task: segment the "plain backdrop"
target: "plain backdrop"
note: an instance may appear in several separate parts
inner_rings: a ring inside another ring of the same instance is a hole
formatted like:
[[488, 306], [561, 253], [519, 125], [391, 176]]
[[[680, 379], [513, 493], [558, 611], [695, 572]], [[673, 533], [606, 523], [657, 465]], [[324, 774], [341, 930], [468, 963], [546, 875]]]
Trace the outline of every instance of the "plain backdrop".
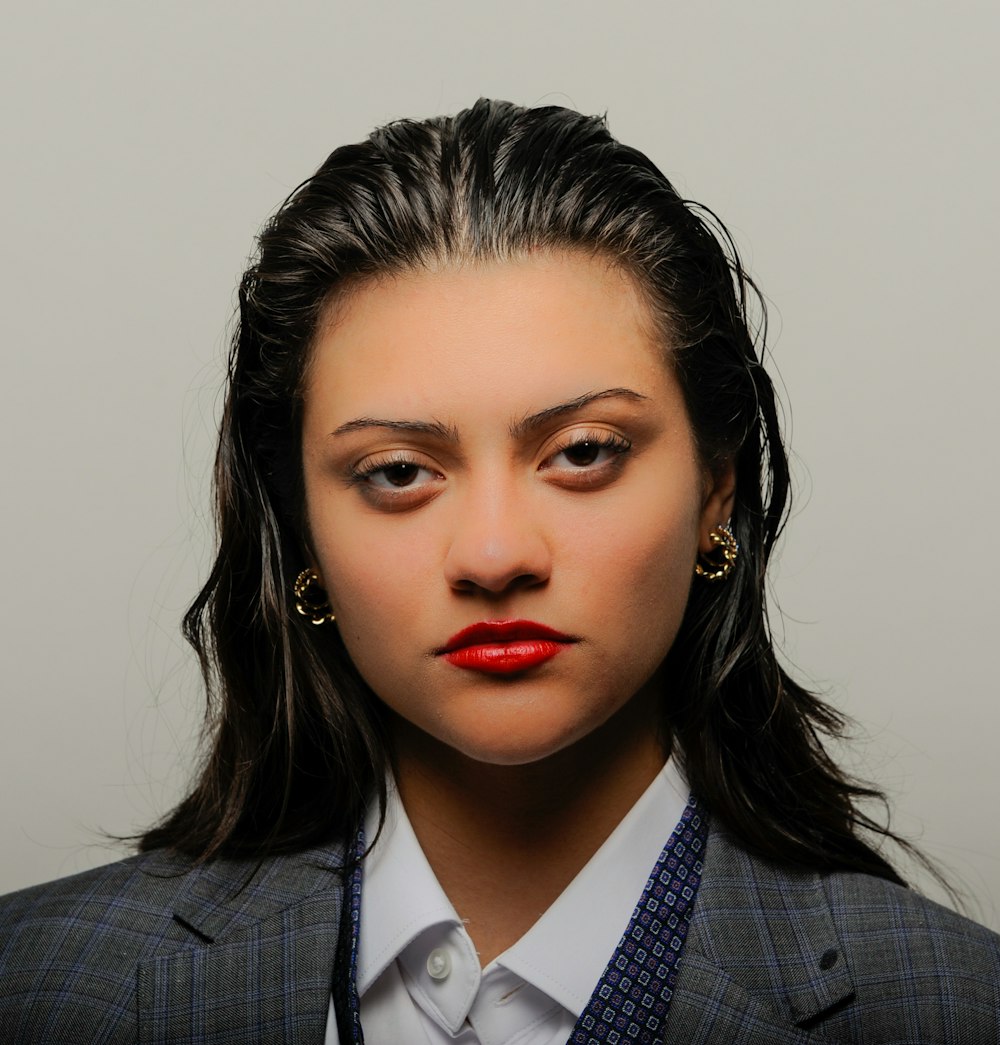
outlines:
[[124, 852], [103, 838], [138, 831], [178, 799], [191, 765], [202, 705], [200, 683], [177, 626], [211, 556], [208, 477], [235, 286], [262, 220], [332, 149], [393, 118], [453, 112], [483, 95], [607, 114], [613, 133], [649, 154], [687, 195], [711, 205], [729, 225], [771, 304], [772, 363], [785, 389], [798, 498], [772, 582], [786, 660], [859, 724], [849, 764], [890, 791], [898, 830], [918, 840], [967, 892], [973, 915], [1000, 928], [998, 709], [997, 397], [1000, 375], [996, 315], [999, 7], [996, 3], [847, 0], [825, 3], [539, 2], [159, 2], [11, 4], [5, 15], [0, 70], [2, 93], [2, 410], [0, 892], [114, 860]]

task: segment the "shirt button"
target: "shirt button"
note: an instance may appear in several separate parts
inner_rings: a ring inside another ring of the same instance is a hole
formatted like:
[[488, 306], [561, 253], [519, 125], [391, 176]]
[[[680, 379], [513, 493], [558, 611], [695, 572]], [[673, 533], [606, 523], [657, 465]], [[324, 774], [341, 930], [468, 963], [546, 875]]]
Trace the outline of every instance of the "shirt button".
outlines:
[[443, 948], [434, 948], [427, 957], [426, 968], [428, 973], [431, 978], [438, 981], [446, 979], [451, 972], [452, 964], [450, 956], [447, 950]]

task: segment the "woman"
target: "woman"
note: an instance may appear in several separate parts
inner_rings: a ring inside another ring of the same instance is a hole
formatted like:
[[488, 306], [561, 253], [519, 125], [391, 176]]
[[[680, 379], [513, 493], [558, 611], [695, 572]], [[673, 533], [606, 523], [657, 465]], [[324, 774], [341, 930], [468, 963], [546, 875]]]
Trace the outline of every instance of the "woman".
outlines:
[[993, 1042], [1000, 1032], [999, 938], [910, 892], [870, 840], [887, 835], [856, 804], [878, 794], [850, 782], [825, 753], [820, 737], [839, 732], [840, 717], [787, 676], [776, 661], [766, 622], [764, 572], [786, 508], [788, 477], [772, 392], [748, 325], [752, 287], [723, 228], [708, 211], [683, 201], [645, 156], [614, 141], [601, 121], [563, 110], [484, 101], [453, 118], [395, 123], [332, 155], [269, 222], [244, 281], [216, 468], [220, 553], [185, 622], [211, 693], [207, 759], [189, 797], [142, 839], [138, 858], [11, 896], [4, 902], [0, 1028], [14, 1041], [572, 1042]]

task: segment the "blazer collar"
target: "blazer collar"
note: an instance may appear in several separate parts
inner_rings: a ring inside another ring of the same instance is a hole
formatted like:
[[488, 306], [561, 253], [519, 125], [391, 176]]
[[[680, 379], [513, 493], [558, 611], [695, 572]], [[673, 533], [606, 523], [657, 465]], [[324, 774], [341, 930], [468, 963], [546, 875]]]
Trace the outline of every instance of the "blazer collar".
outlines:
[[[175, 929], [169, 951], [142, 962], [138, 968], [137, 999], [141, 1041], [153, 1043], [181, 1040], [292, 1040], [323, 1043], [342, 918], [342, 851], [331, 847], [263, 861], [220, 861], [188, 872], [173, 911]], [[725, 1040], [728, 1045], [803, 1045], [816, 1039], [806, 1030], [828, 1011], [849, 999], [854, 989], [844, 949], [837, 936], [820, 876], [778, 868], [745, 852], [722, 828], [713, 828], [668, 1024], [668, 1033], [680, 1041]], [[146, 873], [164, 876], [178, 872], [152, 865]]]
[[[713, 828], [708, 842], [704, 873], [682, 961], [668, 1029], [682, 1040], [701, 1040], [693, 1030], [709, 1021], [716, 1039], [733, 1042], [805, 1042], [813, 1039], [805, 1031], [828, 1011], [851, 998], [854, 988], [844, 948], [837, 935], [821, 877], [815, 873], [789, 871], [752, 856], [739, 846], [723, 828]], [[729, 1036], [720, 1033], [728, 1018], [734, 1022]]]
[[[154, 1043], [184, 1040], [323, 1042], [326, 1027], [342, 909], [342, 853], [331, 848], [272, 858], [262, 862], [222, 860], [190, 871], [172, 911], [175, 928], [168, 951], [140, 963], [137, 973], [139, 1041]], [[152, 868], [146, 872], [163, 875], [163, 868]]]

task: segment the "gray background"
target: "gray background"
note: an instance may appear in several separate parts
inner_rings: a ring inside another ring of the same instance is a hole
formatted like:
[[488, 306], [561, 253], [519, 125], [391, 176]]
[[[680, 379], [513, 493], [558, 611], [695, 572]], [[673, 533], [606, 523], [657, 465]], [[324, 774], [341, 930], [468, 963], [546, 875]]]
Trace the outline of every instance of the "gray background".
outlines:
[[998, 618], [996, 392], [1000, 372], [996, 330], [999, 9], [994, 2], [680, 3], [388, 3], [106, 2], [10, 7], [0, 48], [2, 87], [2, 482], [0, 892], [111, 860], [121, 852], [100, 838], [136, 831], [175, 802], [190, 767], [201, 707], [200, 685], [176, 626], [210, 559], [207, 477], [233, 291], [259, 223], [335, 147], [394, 117], [456, 111], [483, 94], [607, 113], [614, 133], [650, 154], [685, 193], [714, 207], [729, 224], [771, 303], [774, 358], [792, 405], [787, 417], [800, 495], [774, 578], [787, 660], [860, 723], [849, 763], [890, 790], [899, 830], [914, 837], [966, 887], [974, 915], [1000, 928], [1000, 841], [996, 832], [998, 691], [994, 670]]

